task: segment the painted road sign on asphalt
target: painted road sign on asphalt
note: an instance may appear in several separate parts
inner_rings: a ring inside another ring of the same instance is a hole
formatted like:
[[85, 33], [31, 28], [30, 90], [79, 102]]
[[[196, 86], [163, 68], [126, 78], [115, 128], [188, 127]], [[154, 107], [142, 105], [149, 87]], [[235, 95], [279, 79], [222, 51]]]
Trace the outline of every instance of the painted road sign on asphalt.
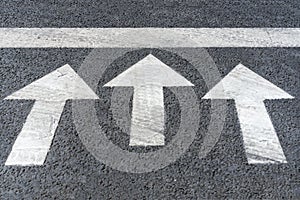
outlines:
[[[134, 173], [154, 172], [169, 166], [186, 153], [194, 141], [202, 123], [201, 117], [203, 110], [202, 99], [220, 99], [207, 102], [210, 107], [207, 114], [211, 117], [210, 123], [203, 126], [207, 131], [199, 131], [205, 137], [197, 146], [198, 158], [205, 158], [207, 154], [213, 150], [218, 141], [225, 123], [226, 111], [224, 101], [214, 104], [222, 99], [234, 99], [240, 124], [243, 141], [238, 141], [244, 145], [245, 155], [249, 164], [268, 164], [294, 162], [287, 159], [276, 133], [263, 101], [267, 99], [293, 98], [293, 97], [240, 63], [222, 78], [213, 60], [205, 49], [201, 48], [175, 49], [106, 49], [93, 50], [85, 59], [81, 67], [77, 69], [77, 73], [68, 65], [59, 68], [7, 96], [4, 100], [25, 99], [31, 99], [35, 101], [20, 133], [17, 137], [5, 162], [5, 166], [30, 166], [43, 165], [52, 143], [57, 128], [67, 99], [80, 99], [73, 102], [72, 111], [73, 121], [82, 143], [93, 156], [100, 162], [116, 170]], [[108, 124], [109, 118], [102, 119], [98, 122], [100, 115], [109, 115], [111, 111], [119, 127], [130, 137], [129, 141], [125, 140], [125, 150], [120, 149], [119, 144], [112, 144], [106, 131], [114, 133], [112, 126]], [[170, 110], [166, 106], [164, 97], [168, 88], [176, 97], [166, 101], [172, 104], [179, 100], [179, 120], [178, 129], [174, 123], [174, 117], [170, 117]], [[174, 68], [174, 63], [169, 66], [168, 61], [170, 55], [176, 56], [193, 68], [182, 74], [186, 67], [179, 65]], [[123, 58], [128, 59], [130, 64], [113, 74], [108, 73], [113, 69], [113, 63]], [[97, 111], [97, 107], [103, 107], [90, 99], [98, 99], [102, 101], [107, 98], [111, 101], [109, 109], [101, 109]], [[148, 148], [145, 153], [137, 149], [130, 149], [137, 152], [128, 152], [130, 147], [139, 147]], [[168, 133], [170, 128], [166, 127], [168, 123], [173, 124], [175, 133]], [[202, 85], [207, 85], [209, 90], [203, 91]], [[137, 58], [131, 58], [130, 54], [137, 55]], [[199, 69], [192, 73], [194, 66]], [[93, 128], [97, 123], [101, 126]], [[106, 90], [111, 86], [110, 93]]]
[[165, 139], [163, 135], [164, 129], [164, 112], [163, 87], [188, 86], [194, 86], [194, 85], [163, 63], [153, 55], [149, 54], [130, 68], [103, 86], [114, 87], [112, 86], [123, 87], [134, 87], [133, 98], [130, 140], [130, 146], [149, 146], [151, 145], [155, 146], [164, 145]]
[[270, 163], [277, 162], [286, 163], [286, 159], [285, 157], [279, 141], [267, 112], [263, 103], [264, 99], [274, 99], [293, 98], [293, 97], [247, 68], [241, 64], [239, 64], [218, 84], [208, 93], [203, 97], [206, 99], [234, 99], [237, 110], [239, 116], [240, 124], [243, 134], [244, 145], [245, 145], [247, 157], [249, 163]]
[[18, 3], [2, 1], [0, 37], [0, 98], [0, 147], [2, 152], [0, 156], [0, 199], [227, 199], [299, 199], [299, 90], [300, 80], [299, 61], [300, 33], [298, 11], [299, 3], [276, 1], [259, 3], [190, 1], [184, 2], [162, 1], [155, 4], [132, 2], [132, 9], [121, 2], [100, 2], [92, 1], [72, 3], [34, 3], [30, 2]]
[[65, 101], [69, 99], [98, 99], [97, 96], [73, 70], [68, 64], [35, 81], [5, 98], [6, 99], [28, 99], [35, 100], [35, 102], [30, 113], [27, 118], [21, 132], [15, 142], [11, 152], [5, 164], [8, 165], [41, 165], [43, 164], [51, 144], [60, 118], [65, 105]]

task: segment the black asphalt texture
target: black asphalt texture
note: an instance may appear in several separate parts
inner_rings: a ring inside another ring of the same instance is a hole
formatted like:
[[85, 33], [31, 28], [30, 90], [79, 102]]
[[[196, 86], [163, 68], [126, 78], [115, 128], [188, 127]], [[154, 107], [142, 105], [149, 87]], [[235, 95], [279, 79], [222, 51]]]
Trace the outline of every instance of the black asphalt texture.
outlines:
[[[164, 168], [154, 172], [138, 174], [117, 171], [94, 158], [81, 142], [72, 119], [72, 100], [67, 101], [44, 166], [5, 166], [4, 164], [34, 102], [27, 100], [2, 100], [7, 96], [37, 79], [68, 63], [76, 72], [92, 49], [7, 49], [0, 49], [0, 163], [0, 199], [145, 199], [300, 199], [300, 142], [300, 48], [206, 48], [216, 64], [222, 76], [228, 74], [237, 64], [241, 63], [296, 98], [285, 100], [266, 100], [265, 104], [288, 162], [287, 164], [255, 165], [247, 164], [236, 108], [233, 100], [226, 101], [228, 108], [225, 125], [218, 142], [205, 158], [200, 159], [197, 154], [210, 117], [209, 109], [210, 101], [200, 99], [209, 89], [202, 82], [201, 75], [195, 76], [194, 71], [188, 70], [188, 63], [181, 58], [159, 49], [142, 49], [120, 58], [107, 69], [106, 77], [115, 76], [150, 52], [186, 77], [199, 83], [195, 89], [199, 99], [202, 117], [196, 139], [185, 154], [175, 162]], [[300, 27], [300, 2], [294, 1], [211, 1], [123, 1], [77, 1], [73, 3], [69, 1], [0, 1], [0, 27]], [[175, 131], [178, 127], [180, 111], [176, 97], [166, 88], [164, 94], [167, 119], [166, 133]], [[120, 132], [106, 134], [115, 144], [126, 150], [139, 152], [155, 151], [155, 148], [128, 148], [128, 134]], [[99, 95], [105, 79], [99, 82], [97, 94], [102, 98], [94, 105], [102, 106], [109, 116], [110, 96]], [[102, 116], [98, 108], [98, 117], [101, 124], [106, 116]], [[167, 141], [172, 139], [172, 134], [166, 135]], [[115, 124], [111, 123], [111, 129], [116, 129]]]

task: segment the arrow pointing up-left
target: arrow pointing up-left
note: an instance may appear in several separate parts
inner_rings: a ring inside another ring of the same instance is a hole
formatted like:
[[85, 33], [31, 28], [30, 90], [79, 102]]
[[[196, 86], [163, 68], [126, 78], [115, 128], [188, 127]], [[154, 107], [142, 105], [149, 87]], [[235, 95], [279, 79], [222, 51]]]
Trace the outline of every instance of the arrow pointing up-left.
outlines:
[[66, 100], [71, 99], [98, 99], [98, 97], [91, 89], [78, 75], [69, 65], [65, 65], [39, 79], [5, 98], [6, 99], [26, 99], [35, 100], [35, 102], [30, 113], [27, 118], [25, 123], [13, 146], [12, 150], [6, 161], [5, 165], [42, 165], [44, 162], [51, 145], [57, 126], [65, 104]]
[[272, 83], [260, 76], [243, 65], [239, 64], [203, 97], [203, 99], [234, 99], [239, 119], [242, 132], [247, 159], [249, 164], [266, 163], [286, 163], [286, 159], [273, 125], [265, 107], [264, 102], [265, 99], [283, 99], [285, 98], [290, 99], [295, 98]]

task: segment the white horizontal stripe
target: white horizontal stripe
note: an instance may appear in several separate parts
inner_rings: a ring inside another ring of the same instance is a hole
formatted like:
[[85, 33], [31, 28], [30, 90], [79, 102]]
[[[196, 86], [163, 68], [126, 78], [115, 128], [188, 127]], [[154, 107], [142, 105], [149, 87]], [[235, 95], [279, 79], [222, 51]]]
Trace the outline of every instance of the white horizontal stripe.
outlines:
[[0, 48], [122, 48], [145, 47], [149, 48], [178, 47], [300, 47], [300, 28], [0, 28]]

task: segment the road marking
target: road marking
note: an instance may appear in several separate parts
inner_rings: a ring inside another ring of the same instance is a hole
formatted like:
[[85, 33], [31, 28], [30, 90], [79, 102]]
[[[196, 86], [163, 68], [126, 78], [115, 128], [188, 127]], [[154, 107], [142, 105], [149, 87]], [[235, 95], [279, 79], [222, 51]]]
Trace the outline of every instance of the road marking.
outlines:
[[202, 98], [207, 99], [234, 99], [236, 105], [243, 137], [246, 154], [249, 164], [262, 163], [286, 163], [286, 159], [280, 144], [279, 140], [263, 102], [266, 99], [295, 98], [290, 95], [267, 80], [247, 68], [240, 63]]
[[69, 65], [65, 65], [37, 80], [12, 94], [4, 99], [27, 99], [36, 100], [29, 115], [28, 116], [24, 125], [13, 146], [12, 150], [4, 165], [42, 165], [44, 162], [51, 145], [59, 120], [63, 111], [66, 99], [98, 99], [98, 97], [80, 77], [76, 73]]
[[[143, 153], [125, 150], [118, 145], [113, 143], [107, 136], [107, 129], [109, 125], [105, 121], [110, 122], [113, 116], [104, 114], [100, 124], [97, 116], [96, 102], [86, 101], [72, 101], [72, 113], [73, 121], [79, 136], [83, 144], [90, 153], [100, 162], [116, 170], [132, 173], [139, 173], [152, 172], [165, 167], [179, 159], [188, 149], [195, 139], [200, 123], [200, 110], [194, 108], [199, 108], [198, 97], [192, 87], [170, 87], [169, 89], [176, 97], [179, 103], [181, 116], [179, 126], [172, 138], [163, 148], [159, 148], [155, 151], [149, 151]], [[98, 48], [92, 50], [80, 67], [77, 72], [79, 76], [86, 80], [91, 88], [96, 91], [99, 86], [102, 82], [107, 70], [115, 60], [123, 58], [129, 53], [139, 49], [113, 48]], [[207, 69], [212, 71], [216, 70], [218, 72], [214, 63], [205, 49], [181, 49], [177, 51], [179, 56], [181, 51], [186, 53], [192, 50], [192, 54], [187, 54], [196, 60], [200, 60]], [[214, 125], [218, 126], [218, 122], [225, 112], [222, 108], [222, 105], [217, 105], [214, 101], [211, 106], [214, 113], [211, 117], [212, 121], [215, 121]], [[104, 93], [119, 90], [123, 91], [120, 95], [129, 90], [121, 87], [116, 87]], [[220, 132], [213, 131], [207, 137], [214, 138], [219, 136]], [[102, 102], [102, 105], [110, 104], [109, 107], [112, 108], [112, 102]], [[206, 150], [212, 147], [202, 144]], [[214, 118], [214, 114], [218, 114], [222, 116]], [[120, 106], [128, 107], [129, 104], [123, 104]], [[209, 138], [207, 143], [211, 144]], [[208, 79], [213, 79], [211, 75]], [[209, 152], [201, 151], [205, 154]], [[197, 65], [196, 69], [201, 67]], [[210, 81], [206, 83], [210, 85]]]
[[0, 28], [0, 48], [114, 48], [149, 48], [180, 47], [300, 47], [300, 28]]
[[13, 146], [13, 148], [9, 156], [6, 161], [5, 165], [41, 165], [43, 164], [50, 146], [57, 126], [62, 112], [65, 104], [65, 102], [56, 102], [36, 101], [33, 106], [31, 111], [26, 120], [21, 132], [18, 136]]
[[109, 82], [103, 86], [106, 87], [134, 87], [132, 117], [130, 135], [130, 146], [155, 146], [164, 145], [164, 110], [163, 91], [163, 87], [184, 86], [195, 86], [172, 69], [151, 54], [150, 54], [141, 60]]

